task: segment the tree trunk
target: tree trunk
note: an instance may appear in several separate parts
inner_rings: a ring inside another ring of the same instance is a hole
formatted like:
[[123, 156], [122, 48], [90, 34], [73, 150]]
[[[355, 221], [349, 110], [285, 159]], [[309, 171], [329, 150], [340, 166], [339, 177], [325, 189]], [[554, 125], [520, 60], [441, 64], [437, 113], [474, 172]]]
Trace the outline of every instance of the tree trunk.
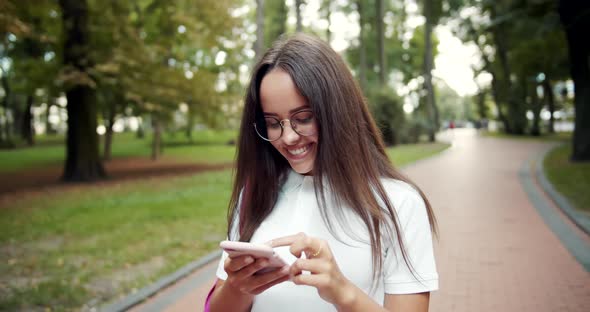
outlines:
[[194, 126], [194, 115], [192, 111], [191, 110], [190, 105], [189, 108], [187, 112], [187, 118], [186, 135], [187, 139], [191, 142], [192, 142], [192, 134]]
[[[508, 54], [509, 48], [506, 42], [506, 33], [503, 24], [498, 24], [491, 29], [496, 47], [496, 56], [500, 63], [500, 67], [502, 72], [500, 78], [500, 85], [502, 97], [502, 102], [506, 103], [508, 107], [507, 121], [510, 125], [507, 132], [513, 134], [522, 135], [525, 133], [526, 123], [526, 111], [524, 103], [518, 99], [516, 92], [512, 86], [511, 79], [511, 71], [509, 63]], [[492, 6], [491, 16], [493, 19], [497, 18], [497, 13], [494, 6]]]
[[162, 153], [161, 138], [161, 134], [162, 130], [161, 127], [161, 123], [157, 117], [153, 115], [152, 116], [152, 127], [154, 132], [152, 144], [152, 160], [157, 160]]
[[431, 126], [429, 129], [429, 142], [435, 142], [435, 135], [439, 128], [438, 115], [435, 99], [434, 88], [432, 82], [433, 56], [432, 41], [432, 31], [433, 27], [431, 19], [432, 19], [432, 4], [430, 0], [424, 1], [424, 15], [426, 18], [424, 36], [425, 34], [424, 71], [424, 85], [427, 92], [426, 98], [429, 116], [431, 122]]
[[48, 135], [54, 134], [54, 130], [50, 122], [50, 112], [51, 108], [54, 104], [52, 102], [52, 98], [48, 99], [47, 108], [45, 114], [45, 121], [44, 119], [45, 127], [45, 134]]
[[296, 32], [300, 32], [303, 30], [302, 27], [302, 23], [301, 8], [302, 0], [295, 0], [296, 19]]
[[143, 118], [139, 117], [138, 120], [138, 127], [136, 133], [136, 138], [141, 139], [143, 139], [145, 136], [145, 132], [144, 127]]
[[107, 122], [104, 140], [103, 161], [107, 161], [111, 160], [112, 156], [112, 142], [114, 133], [113, 128], [115, 121], [116, 114], [115, 107], [115, 103], [112, 102], [108, 104], [106, 120]]
[[536, 136], [540, 136], [540, 113], [542, 106], [539, 100], [537, 92], [537, 84], [533, 82], [531, 97], [531, 105], [533, 116], [533, 121], [531, 131], [531, 135]]
[[32, 108], [34, 100], [33, 95], [28, 95], [26, 99], [26, 107], [24, 112], [22, 116], [21, 130], [22, 138], [26, 141], [29, 146], [34, 146], [34, 134], [33, 121]]
[[256, 14], [256, 35], [255, 48], [256, 58], [260, 59], [264, 51], [264, 0], [256, 0], [257, 5]]
[[9, 113], [10, 101], [12, 97], [12, 93], [11, 90], [6, 73], [2, 69], [2, 75], [1, 80], [4, 91], [4, 97], [2, 102], [4, 118], [4, 123], [2, 131], [0, 134], [4, 141], [6, 146], [12, 145], [11, 131], [10, 130], [12, 126], [9, 119]]
[[478, 93], [476, 94], [477, 98], [476, 102], [477, 106], [478, 115], [480, 120], [487, 119], [488, 117], [486, 111], [485, 103], [486, 95], [486, 91], [481, 89], [480, 89]]
[[569, 54], [571, 75], [574, 82], [575, 98], [574, 97], [575, 113], [575, 125], [573, 139], [573, 151], [571, 157], [572, 161], [590, 161], [590, 40], [588, 40], [588, 29], [590, 29], [590, 19], [587, 17], [590, 12], [590, 1], [561, 0], [559, 4], [559, 13], [566, 32]]
[[327, 27], [326, 32], [326, 36], [328, 44], [332, 43], [331, 42], [331, 33], [330, 29], [331, 25], [331, 4], [332, 0], [323, 0], [325, 1], [326, 19], [328, 24]]
[[[96, 98], [95, 90], [88, 85], [76, 84], [66, 91], [68, 120], [67, 121], [66, 157], [63, 180], [68, 181], [93, 181], [105, 177], [105, 173], [100, 159], [98, 146]], [[63, 60], [65, 66], [72, 67], [83, 73], [87, 73], [88, 68], [92, 66], [88, 49], [89, 37], [87, 0], [60, 0], [59, 3], [62, 10], [64, 45], [63, 49], [64, 53]]]
[[554, 127], [554, 114], [555, 110], [554, 95], [552, 86], [548, 76], [547, 78], [543, 80], [542, 86], [543, 84], [544, 95], [544, 99], [548, 107], [548, 109], [550, 113], [550, 117], [548, 127], [548, 131], [549, 133], [553, 133], [555, 132]]
[[364, 24], [365, 22], [363, 8], [362, 4], [362, 0], [357, 0], [356, 3], [359, 16], [359, 30], [360, 28], [359, 35], [359, 82], [361, 87], [365, 92], [367, 86], [366, 75], [366, 71], [367, 65], [365, 45], [364, 30]]
[[376, 13], [377, 45], [378, 56], [379, 72], [379, 81], [381, 86], [385, 86], [386, 82], [386, 66], [385, 62], [384, 41], [384, 30], [383, 21], [384, 15], [383, 0], [376, 0]]
[[499, 84], [496, 75], [493, 71], [489, 71], [492, 76], [492, 95], [494, 99], [494, 103], [496, 104], [497, 114], [498, 112], [498, 118], [502, 123], [503, 124], [505, 133], [512, 133], [510, 125], [506, 116], [503, 112], [501, 103], [503, 101], [500, 95]]

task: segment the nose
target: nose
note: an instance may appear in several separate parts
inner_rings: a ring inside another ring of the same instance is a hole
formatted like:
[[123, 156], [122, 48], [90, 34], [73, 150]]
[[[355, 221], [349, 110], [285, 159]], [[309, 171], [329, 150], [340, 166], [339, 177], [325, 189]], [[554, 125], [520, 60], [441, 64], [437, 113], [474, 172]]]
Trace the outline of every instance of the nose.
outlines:
[[283, 123], [283, 133], [282, 138], [284, 143], [288, 145], [291, 145], [295, 143], [300, 137], [300, 135], [296, 132], [293, 130], [290, 120], [288, 123], [288, 127], [287, 124], [286, 119]]

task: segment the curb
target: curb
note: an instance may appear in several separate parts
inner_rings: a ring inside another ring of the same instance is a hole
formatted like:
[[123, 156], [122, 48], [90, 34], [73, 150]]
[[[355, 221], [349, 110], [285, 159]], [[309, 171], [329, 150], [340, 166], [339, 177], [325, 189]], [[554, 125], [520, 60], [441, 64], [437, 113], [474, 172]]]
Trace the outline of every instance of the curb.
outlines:
[[[535, 210], [544, 222], [577, 262], [588, 272], [590, 272], [590, 245], [572, 225], [566, 223], [560, 213], [551, 203], [551, 199], [547, 199], [543, 194], [548, 194], [535, 182], [536, 178], [536, 170], [541, 157], [537, 156], [533, 156], [524, 162], [519, 171], [519, 177], [520, 183]], [[541, 156], [543, 156], [553, 147], [549, 147]], [[556, 202], [555, 204], [559, 210], [563, 210]]]
[[129, 295], [118, 301], [100, 308], [99, 311], [106, 312], [120, 312], [125, 311], [141, 303], [159, 292], [163, 289], [173, 284], [213, 261], [218, 260], [221, 255], [221, 251], [218, 250], [188, 264], [176, 271], [141, 289], [135, 293]]
[[563, 145], [557, 145], [545, 151], [537, 158], [535, 171], [539, 182], [545, 192], [552, 200], [568, 217], [580, 229], [588, 235], [590, 235], [590, 217], [576, 210], [565, 197], [554, 188], [545, 175], [543, 168], [543, 164], [548, 153], [552, 150]]

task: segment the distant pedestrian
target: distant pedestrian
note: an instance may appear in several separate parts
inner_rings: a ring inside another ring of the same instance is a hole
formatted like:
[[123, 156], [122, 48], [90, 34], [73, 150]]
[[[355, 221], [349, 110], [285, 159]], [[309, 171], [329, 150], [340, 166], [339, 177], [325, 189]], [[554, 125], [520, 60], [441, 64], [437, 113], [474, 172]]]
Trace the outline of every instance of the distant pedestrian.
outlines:
[[432, 209], [423, 192], [390, 164], [381, 136], [359, 87], [341, 57], [324, 42], [312, 36], [299, 34], [276, 42], [255, 66], [247, 92], [237, 148], [237, 165], [228, 218], [228, 236], [230, 240], [269, 244], [283, 257], [294, 261], [291, 265], [266, 273], [255, 273], [269, 265], [266, 259], [247, 256], [230, 258], [224, 253], [217, 272], [218, 280], [209, 300], [209, 311], [281, 311], [424, 311], [428, 310], [430, 292], [438, 289], [438, 277], [433, 253], [432, 236], [435, 221]]

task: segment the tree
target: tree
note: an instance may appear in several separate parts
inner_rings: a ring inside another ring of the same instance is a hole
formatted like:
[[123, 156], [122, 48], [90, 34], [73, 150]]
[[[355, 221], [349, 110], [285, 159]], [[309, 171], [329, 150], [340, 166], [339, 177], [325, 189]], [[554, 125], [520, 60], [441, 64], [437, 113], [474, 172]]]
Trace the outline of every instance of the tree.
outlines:
[[302, 25], [301, 7], [303, 3], [303, 0], [295, 0], [296, 21], [296, 32], [300, 32], [303, 30]]
[[332, 4], [332, 0], [322, 0], [320, 9], [323, 14], [323, 18], [327, 21], [326, 34], [326, 40], [330, 45], [331, 39], [331, 29], [330, 31], [331, 24]]
[[364, 9], [363, 0], [357, 0], [356, 5], [359, 16], [359, 45], [358, 47], [359, 51], [359, 55], [358, 78], [361, 86], [366, 92], [367, 84], [367, 80], [366, 76], [367, 68], [365, 41], [365, 17]]
[[434, 88], [432, 82], [432, 72], [434, 65], [433, 60], [434, 58], [432, 50], [432, 29], [438, 22], [442, 9], [442, 2], [434, 0], [424, 0], [423, 5], [423, 15], [425, 16], [424, 37], [425, 46], [424, 53], [424, 84], [426, 92], [426, 99], [431, 125], [429, 133], [429, 140], [434, 143], [435, 139], [435, 134], [439, 128], [439, 120], [438, 111], [435, 100]]
[[265, 25], [264, 30], [265, 34], [265, 38], [264, 42], [269, 46], [282, 35], [286, 32], [286, 25], [288, 13], [288, 9], [286, 5], [285, 1], [271, 1], [266, 4], [264, 17], [265, 21]]
[[20, 1], [8, 2], [5, 8], [8, 14], [4, 16], [7, 27], [2, 32], [3, 40], [1, 57], [2, 61], [2, 71], [3, 87], [6, 94], [4, 115], [10, 112], [13, 117], [12, 124], [4, 128], [14, 128], [4, 132], [8, 141], [11, 133], [18, 133], [29, 146], [34, 144], [34, 134], [32, 109], [35, 105], [48, 96], [49, 90], [54, 88], [54, 78], [57, 72], [58, 64], [55, 55], [57, 51], [56, 41], [59, 34], [56, 9], [54, 2], [43, 0], [36, 1], [34, 3], [27, 1]]
[[384, 40], [384, 23], [383, 19], [384, 17], [384, 13], [383, 0], [376, 0], [376, 18], [377, 40], [378, 61], [379, 71], [379, 81], [381, 86], [384, 86], [386, 83], [386, 65], [385, 61]]
[[256, 8], [256, 33], [255, 52], [257, 58], [261, 58], [263, 53], [264, 45], [264, 0], [256, 0], [257, 5]]
[[590, 3], [587, 1], [561, 0], [559, 3], [559, 12], [566, 34], [568, 45], [571, 76], [574, 82], [575, 88], [575, 96], [574, 100], [575, 110], [575, 126], [572, 145], [573, 149], [571, 157], [572, 161], [590, 161], [590, 65], [588, 61], [590, 58], [590, 43], [588, 39], [588, 29], [590, 29]]
[[64, 68], [62, 73], [65, 77], [68, 119], [68, 126], [66, 144], [66, 158], [63, 179], [67, 181], [92, 181], [106, 177], [99, 155], [97, 128], [97, 117], [95, 84], [88, 71], [94, 64], [90, 56], [89, 45], [88, 12], [88, 4], [86, 0], [60, 0], [59, 4], [62, 10], [62, 15], [64, 42], [63, 55]]

